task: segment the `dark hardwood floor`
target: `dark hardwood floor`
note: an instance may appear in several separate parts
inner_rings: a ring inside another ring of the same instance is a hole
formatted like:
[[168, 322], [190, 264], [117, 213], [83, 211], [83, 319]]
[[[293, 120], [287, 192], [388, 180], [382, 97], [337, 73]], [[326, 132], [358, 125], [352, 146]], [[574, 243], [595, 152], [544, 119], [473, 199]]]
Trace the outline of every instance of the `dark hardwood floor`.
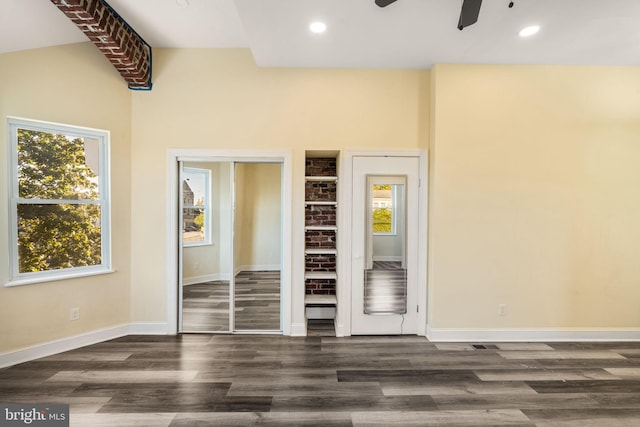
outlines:
[[322, 336], [301, 338], [267, 335], [188, 335], [176, 336], [128, 336], [0, 370], [0, 403], [67, 403], [71, 405], [71, 426], [233, 426], [260, 425], [376, 426], [402, 425], [447, 426], [640, 426], [640, 343], [507, 343], [503, 344], [429, 343], [425, 338], [412, 336], [335, 338]]

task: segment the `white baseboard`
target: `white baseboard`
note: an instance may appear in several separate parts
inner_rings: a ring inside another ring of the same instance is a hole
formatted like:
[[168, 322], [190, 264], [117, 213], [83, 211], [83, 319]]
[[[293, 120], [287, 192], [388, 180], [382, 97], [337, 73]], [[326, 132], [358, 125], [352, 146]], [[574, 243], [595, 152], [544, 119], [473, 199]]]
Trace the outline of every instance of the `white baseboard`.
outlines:
[[184, 278], [182, 282], [183, 286], [186, 286], [194, 284], [203, 283], [211, 281], [226, 281], [230, 280], [230, 273], [214, 273], [212, 274], [203, 275], [199, 276], [195, 276]]
[[403, 257], [401, 256], [374, 256], [372, 257], [373, 261], [381, 261], [394, 262], [398, 262], [403, 260]]
[[243, 271], [280, 271], [282, 267], [278, 264], [274, 264], [270, 265], [242, 265], [237, 267], [234, 271], [234, 275], [236, 275]]
[[48, 356], [113, 339], [128, 335], [130, 334], [130, 324], [124, 324], [116, 326], [97, 330], [73, 336], [47, 342], [35, 345], [8, 353], [0, 354], [0, 368], [6, 367]]
[[465, 329], [443, 328], [431, 328], [428, 324], [426, 338], [432, 342], [524, 342], [593, 341], [640, 341], [640, 328], [622, 328], [618, 329], [608, 328], [577, 328], [555, 329], [551, 328], [535, 329]]
[[137, 322], [129, 324], [129, 335], [165, 335], [169, 334], [168, 330], [168, 326], [167, 322]]
[[345, 337], [345, 328], [343, 324], [342, 323], [338, 323], [335, 325], [336, 333], [336, 337]]
[[303, 323], [293, 323], [291, 326], [291, 336], [299, 337], [303, 337], [307, 335], [306, 332], [306, 325]]

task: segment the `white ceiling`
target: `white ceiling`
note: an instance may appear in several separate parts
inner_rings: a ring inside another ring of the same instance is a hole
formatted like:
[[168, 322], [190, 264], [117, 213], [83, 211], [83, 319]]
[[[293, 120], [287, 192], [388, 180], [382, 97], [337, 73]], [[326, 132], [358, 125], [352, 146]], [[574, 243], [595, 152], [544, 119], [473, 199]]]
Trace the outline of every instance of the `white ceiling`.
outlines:
[[[372, 0], [106, 0], [153, 47], [214, 48], [244, 47], [250, 48], [258, 65], [268, 67], [430, 68], [434, 63], [498, 63], [531, 64], [640, 65], [640, 0], [514, 0], [514, 8], [508, 8], [509, 0], [484, 0], [478, 22], [462, 31], [456, 28], [462, 0], [401, 0], [381, 10]], [[0, 53], [86, 41], [86, 37], [48, 0], [0, 0]], [[542, 31], [528, 39], [519, 38], [518, 31], [529, 24], [539, 24]], [[316, 19], [325, 21], [329, 29], [321, 35], [309, 33], [308, 24]]]

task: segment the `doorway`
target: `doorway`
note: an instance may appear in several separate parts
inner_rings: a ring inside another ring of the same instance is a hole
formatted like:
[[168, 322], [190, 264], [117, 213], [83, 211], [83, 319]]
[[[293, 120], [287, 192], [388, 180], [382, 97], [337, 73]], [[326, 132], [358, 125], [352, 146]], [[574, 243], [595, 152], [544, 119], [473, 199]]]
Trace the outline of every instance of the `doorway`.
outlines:
[[[172, 195], [172, 222], [169, 233], [173, 235], [174, 250], [168, 251], [176, 261], [174, 272], [176, 279], [168, 282], [169, 331], [178, 332], [241, 333], [288, 333], [290, 320], [287, 311], [281, 308], [290, 305], [290, 258], [291, 248], [287, 238], [290, 233], [283, 225], [290, 221], [290, 191], [287, 178], [291, 174], [289, 153], [276, 152], [255, 156], [248, 152], [224, 151], [223, 155], [213, 150], [178, 150], [170, 153], [170, 159], [176, 166], [170, 191]], [[200, 176], [207, 176], [202, 170], [208, 170], [209, 188], [196, 182]]]
[[352, 160], [351, 267], [351, 334], [416, 334], [420, 332], [419, 323], [420, 294], [418, 285], [420, 273], [420, 222], [421, 214], [420, 191], [420, 157], [396, 157], [354, 156]]

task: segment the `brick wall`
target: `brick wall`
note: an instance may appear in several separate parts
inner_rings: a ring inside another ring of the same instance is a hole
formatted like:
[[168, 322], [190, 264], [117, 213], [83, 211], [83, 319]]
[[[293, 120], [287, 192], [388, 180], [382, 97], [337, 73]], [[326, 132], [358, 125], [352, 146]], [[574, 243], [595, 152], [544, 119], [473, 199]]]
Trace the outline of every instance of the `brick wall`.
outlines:
[[305, 207], [305, 224], [309, 226], [336, 226], [336, 210], [335, 206], [314, 205], [310, 205]]
[[335, 231], [325, 230], [308, 230], [305, 234], [305, 240], [306, 248], [318, 248], [335, 249], [336, 247]]
[[324, 201], [336, 201], [336, 194], [337, 184], [336, 182], [322, 181], [307, 181], [305, 185], [305, 200]]
[[306, 294], [325, 295], [335, 295], [336, 285], [335, 280], [331, 279], [307, 279], [305, 282], [305, 290]]
[[336, 270], [336, 256], [333, 254], [307, 254], [305, 258], [305, 267], [306, 271], [313, 272], [332, 272]]
[[92, 41], [118, 71], [131, 88], [150, 89], [151, 85], [151, 49], [144, 41], [129, 25], [102, 0], [50, 0]]
[[334, 158], [308, 158], [306, 161], [306, 165], [305, 170], [306, 176], [337, 176], [337, 160]]

